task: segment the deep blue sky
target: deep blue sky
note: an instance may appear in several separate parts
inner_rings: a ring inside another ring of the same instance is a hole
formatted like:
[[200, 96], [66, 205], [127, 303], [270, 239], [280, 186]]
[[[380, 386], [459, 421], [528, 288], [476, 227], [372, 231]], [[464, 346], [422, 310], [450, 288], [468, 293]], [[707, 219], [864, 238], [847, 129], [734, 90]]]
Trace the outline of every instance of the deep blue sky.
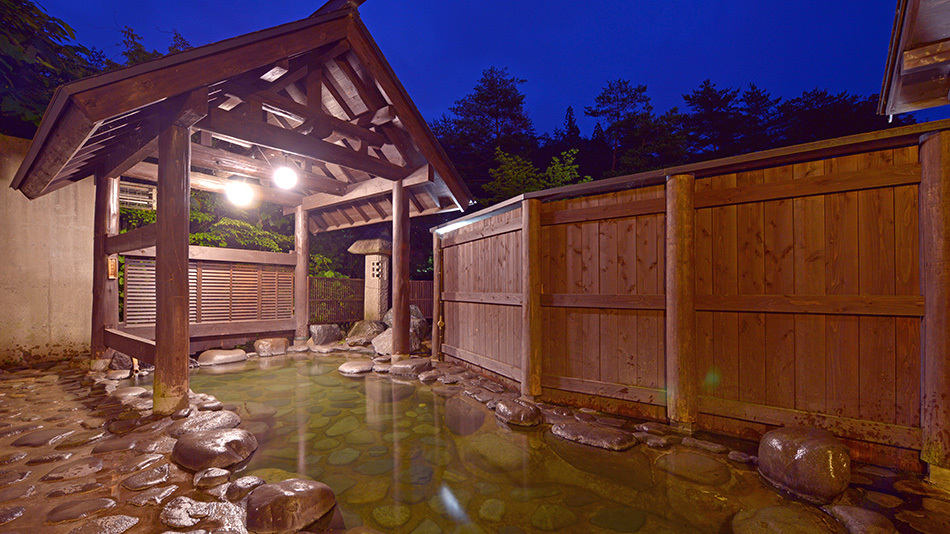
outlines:
[[[659, 112], [683, 103], [681, 96], [708, 78], [720, 86], [744, 86], [751, 81], [779, 96], [792, 97], [816, 87], [865, 95], [879, 92], [897, 0], [620, 0], [585, 2], [556, 0], [368, 0], [360, 9], [362, 18], [425, 118], [439, 118], [453, 102], [471, 91], [484, 68], [491, 66], [507, 67], [511, 73], [528, 81], [520, 87], [527, 96], [526, 106], [540, 134], [561, 125], [567, 105], [573, 106], [585, 135], [590, 133], [594, 122], [583, 117], [583, 106], [590, 106], [608, 79], [625, 78], [645, 85]], [[41, 5], [76, 29], [78, 42], [102, 49], [109, 56], [120, 60], [120, 28], [129, 25], [144, 37], [147, 46], [165, 51], [175, 28], [197, 46], [306, 17], [323, 3], [292, 0], [210, 2], [203, 0], [40, 0]], [[946, 107], [919, 118], [934, 119], [949, 116]]]

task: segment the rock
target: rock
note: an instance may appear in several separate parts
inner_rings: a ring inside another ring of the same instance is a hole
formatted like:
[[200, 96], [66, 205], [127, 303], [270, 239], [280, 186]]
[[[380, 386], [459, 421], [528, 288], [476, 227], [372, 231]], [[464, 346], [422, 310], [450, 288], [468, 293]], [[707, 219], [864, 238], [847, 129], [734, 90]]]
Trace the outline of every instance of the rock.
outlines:
[[138, 518], [125, 515], [117, 515], [100, 518], [89, 522], [72, 530], [67, 534], [121, 534], [127, 531], [139, 522]]
[[44, 524], [48, 525], [77, 520], [102, 510], [114, 507], [116, 503], [114, 500], [107, 498], [92, 499], [75, 501], [71, 501], [58, 505], [48, 512]]
[[544, 531], [554, 531], [562, 529], [574, 524], [577, 520], [576, 514], [569, 509], [561, 505], [553, 504], [542, 504], [535, 509], [530, 518], [531, 523], [536, 529]]
[[84, 478], [99, 472], [103, 469], [103, 462], [98, 458], [94, 457], [90, 457], [71, 462], [57, 467], [40, 479], [44, 481], [51, 481], [68, 480], [76, 478]]
[[109, 367], [110, 370], [124, 370], [128, 371], [133, 369], [133, 364], [132, 360], [129, 356], [119, 352], [115, 352], [110, 362]]
[[[372, 339], [371, 343], [376, 354], [389, 355], [393, 355], [393, 329], [388, 329]], [[414, 332], [410, 331], [409, 340], [409, 349], [410, 353], [419, 351], [421, 347], [421, 343], [420, 339]]]
[[130, 504], [137, 506], [159, 505], [167, 498], [171, 495], [178, 489], [178, 485], [170, 485], [170, 486], [151, 488], [139, 493], [129, 500]]
[[114, 389], [110, 395], [110, 396], [120, 400], [121, 402], [125, 403], [129, 400], [142, 397], [151, 393], [148, 390], [142, 387], [136, 386], [129, 386]]
[[829, 432], [819, 429], [804, 427], [784, 427], [767, 432], [760, 441], [758, 453], [759, 460], [758, 467], [760, 474], [769, 482], [783, 490], [791, 492], [809, 502], [820, 504], [830, 503], [848, 488], [850, 477], [850, 462], [849, 449]]
[[374, 362], [373, 368], [373, 372], [381, 374], [384, 374], [389, 372], [391, 366], [392, 365], [388, 363]]
[[694, 483], [709, 486], [720, 486], [731, 480], [731, 473], [728, 466], [714, 458], [700, 453], [689, 451], [677, 450], [657, 459], [656, 467], [661, 470], [667, 472]]
[[485, 418], [485, 410], [480, 404], [466, 397], [451, 397], [446, 401], [443, 416], [444, 423], [453, 433], [460, 436], [464, 436], [472, 434], [479, 429], [483, 425]]
[[741, 511], [734, 516], [731, 523], [733, 534], [846, 534], [845, 529], [831, 518], [811, 508], [801, 505], [796, 506], [778, 506]]
[[76, 431], [62, 428], [50, 428], [48, 429], [43, 429], [31, 432], [20, 437], [12, 442], [12, 446], [39, 447], [49, 445], [53, 445], [67, 436]]
[[170, 472], [168, 464], [163, 464], [159, 466], [136, 474], [129, 477], [122, 482], [122, 486], [130, 490], [137, 491], [161, 484], [168, 480]]
[[422, 373], [432, 368], [432, 361], [428, 358], [410, 358], [408, 359], [399, 361], [391, 364], [390, 371], [390, 375], [397, 376], [417, 377]]
[[728, 448], [720, 444], [702, 440], [687, 436], [687, 437], [682, 438], [681, 444], [685, 446], [710, 452], [715, 453], [724, 453], [728, 451]]
[[14, 520], [23, 515], [27, 508], [21, 507], [9, 507], [0, 509], [0, 526]]
[[193, 485], [199, 489], [204, 489], [218, 486], [228, 481], [231, 473], [227, 470], [215, 467], [211, 467], [200, 471], [195, 474], [193, 480]]
[[831, 515], [847, 528], [849, 534], [896, 534], [897, 531], [892, 522], [880, 513], [854, 506], [835, 505], [833, 506], [824, 506], [822, 509]]
[[179, 420], [174, 423], [166, 430], [166, 434], [173, 438], [179, 438], [188, 433], [221, 429], [228, 429], [237, 427], [241, 422], [241, 418], [234, 412], [223, 410], [218, 411], [208, 411], [200, 412], [188, 418]]
[[171, 455], [172, 461], [188, 470], [196, 472], [211, 467], [227, 468], [240, 463], [247, 459], [258, 447], [257, 441], [253, 434], [243, 429], [218, 429], [212, 430], [191, 432], [182, 436], [175, 445]]
[[290, 344], [287, 338], [263, 338], [255, 341], [253, 346], [259, 357], [266, 357], [285, 354], [287, 351]]
[[[426, 320], [420, 308], [416, 305], [410, 304], [409, 308], [410, 314], [410, 318], [414, 318]], [[393, 319], [394, 311], [391, 307], [383, 316], [382, 321], [390, 328], [393, 324]]]
[[325, 434], [330, 437], [334, 437], [350, 433], [360, 428], [361, 422], [356, 416], [350, 415], [338, 420], [325, 431]]
[[620, 429], [575, 421], [566, 421], [552, 426], [552, 433], [562, 438], [584, 444], [615, 451], [623, 451], [637, 444], [637, 438], [631, 433]]
[[318, 325], [310, 325], [309, 328], [311, 336], [311, 341], [313, 345], [324, 345], [337, 342], [343, 339], [343, 333], [338, 324], [320, 324]]
[[346, 339], [347, 346], [366, 346], [371, 344], [372, 340], [386, 330], [386, 325], [383, 321], [363, 320], [355, 323], [347, 334]]
[[350, 504], [365, 504], [374, 503], [382, 500], [386, 495], [392, 483], [385, 478], [376, 478], [360, 484], [349, 490], [346, 494], [346, 502]]
[[184, 496], [179, 496], [167, 503], [160, 514], [160, 520], [166, 525], [172, 528], [184, 528], [193, 526], [199, 522], [210, 513], [211, 503], [205, 503], [199, 502]]
[[137, 438], [133, 436], [123, 436], [121, 437], [115, 437], [103, 441], [99, 443], [92, 449], [92, 454], [98, 454], [133, 449], [137, 444]]
[[625, 507], [619, 508], [605, 508], [600, 510], [590, 519], [591, 523], [599, 527], [616, 532], [622, 532], [626, 533], [639, 531], [646, 522], [646, 513], [641, 510]]
[[728, 459], [738, 463], [749, 464], [755, 463], [754, 457], [740, 451], [733, 450], [728, 453]]
[[204, 367], [232, 363], [247, 361], [247, 355], [245, 351], [241, 349], [211, 349], [201, 353], [197, 359], [199, 366]]
[[498, 522], [502, 520], [506, 511], [506, 506], [505, 502], [498, 499], [491, 498], [484, 501], [480, 507], [478, 513], [480, 519], [491, 522]]
[[904, 500], [895, 496], [874, 491], [866, 491], [865, 496], [867, 500], [885, 508], [895, 508], [905, 503]]
[[373, 370], [375, 365], [373, 361], [368, 359], [363, 359], [359, 360], [349, 360], [340, 365], [338, 369], [341, 374], [348, 376], [353, 376], [367, 373]]
[[532, 467], [536, 460], [526, 449], [495, 433], [483, 433], [467, 439], [462, 445], [461, 456], [468, 461], [485, 471], [497, 473], [506, 473], [519, 472]]
[[113, 380], [120, 380], [130, 378], [132, 373], [131, 370], [110, 370], [106, 372], [106, 379]]
[[103, 485], [97, 482], [93, 481], [91, 482], [78, 482], [62, 486], [46, 495], [47, 498], [56, 498], [64, 496], [85, 493], [101, 488]]
[[34, 493], [35, 487], [36, 486], [24, 484], [20, 484], [11, 486], [0, 491], [0, 503], [3, 503], [30, 496]]
[[295, 532], [318, 520], [334, 508], [337, 503], [332, 490], [324, 483], [296, 478], [286, 480], [273, 484], [260, 485], [251, 491], [247, 499], [247, 528], [259, 534]]
[[234, 481], [229, 485], [225, 494], [225, 498], [231, 502], [237, 502], [258, 486], [265, 484], [265, 482], [262, 478], [255, 476], [243, 476]]
[[409, 521], [411, 514], [410, 508], [402, 505], [391, 505], [389, 506], [383, 506], [375, 508], [372, 512], [373, 519], [382, 527], [388, 529], [396, 529], [404, 525]]
[[63, 461], [68, 459], [74, 454], [69, 452], [63, 453], [55, 453], [32, 458], [25, 463], [25, 465], [30, 466]]
[[434, 369], [432, 370], [426, 371], [418, 375], [419, 380], [424, 383], [430, 383], [436, 381], [442, 374], [442, 372], [438, 370]]
[[542, 415], [540, 409], [532, 403], [519, 399], [503, 399], [498, 401], [495, 407], [495, 417], [500, 420], [506, 423], [519, 426], [533, 426], [539, 424], [542, 420]]

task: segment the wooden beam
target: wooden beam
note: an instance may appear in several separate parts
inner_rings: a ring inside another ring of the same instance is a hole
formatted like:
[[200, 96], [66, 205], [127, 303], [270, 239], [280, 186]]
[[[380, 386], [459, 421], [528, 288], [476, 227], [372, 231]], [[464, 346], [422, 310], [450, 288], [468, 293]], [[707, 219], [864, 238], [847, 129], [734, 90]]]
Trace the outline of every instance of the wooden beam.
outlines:
[[[340, 196], [317, 193], [303, 198], [300, 203], [306, 211], [317, 209], [324, 209], [342, 204], [350, 203], [370, 197], [383, 195], [392, 191], [392, 182], [382, 178], [373, 178], [368, 180], [351, 184], [345, 186], [345, 192]], [[428, 165], [409, 175], [404, 181], [404, 187], [410, 187], [432, 181], [431, 169]], [[288, 208], [283, 212], [288, 216], [293, 211]]]
[[794, 295], [696, 295], [696, 310], [701, 311], [763, 313], [783, 313], [909, 317], [919, 317], [925, 314], [924, 298], [919, 296], [883, 295], [817, 295], [798, 294]]
[[[212, 338], [251, 334], [261, 334], [283, 332], [294, 332], [294, 318], [286, 319], [248, 320], [194, 323], [190, 325], [190, 335], [192, 340], [206, 338]], [[155, 325], [135, 325], [133, 326], [124, 326], [120, 331], [146, 338], [155, 337]]]
[[470, 226], [463, 227], [443, 235], [443, 246], [447, 247], [460, 245], [465, 243], [520, 230], [522, 229], [522, 221], [518, 219], [512, 219], [508, 221], [494, 221], [477, 230], [473, 230]]
[[[261, 200], [284, 206], [297, 206], [304, 197], [298, 193], [272, 188], [265, 188], [249, 183], [248, 185], [254, 193], [255, 197]], [[195, 189], [224, 194], [228, 180], [224, 178], [198, 172], [191, 171], [191, 186]], [[158, 167], [155, 163], [142, 162], [125, 172], [123, 176], [154, 182], [158, 182]]]
[[309, 262], [309, 232], [307, 226], [307, 216], [302, 206], [297, 206], [295, 215], [294, 252], [295, 257], [294, 284], [294, 303], [295, 337], [294, 344], [305, 343], [309, 335], [309, 278], [308, 274]]
[[114, 328], [106, 328], [104, 331], [104, 337], [106, 345], [110, 348], [134, 358], [144, 361], [150, 364], [154, 364], [156, 357], [156, 341], [142, 337]]
[[522, 201], [522, 237], [521, 241], [522, 257], [521, 263], [522, 293], [522, 331], [521, 362], [522, 378], [520, 391], [522, 396], [533, 400], [541, 395], [542, 389], [541, 385], [543, 328], [541, 302], [541, 291], [542, 287], [541, 276], [542, 265], [541, 254], [541, 201], [531, 199]]
[[158, 232], [155, 273], [156, 289], [156, 350], [153, 398], [153, 411], [157, 414], [169, 414], [188, 405], [189, 379], [188, 371], [189, 343], [189, 284], [188, 261], [190, 201], [190, 129], [174, 123], [159, 135], [158, 200], [156, 223]]
[[442, 351], [450, 356], [485, 369], [516, 381], [521, 381], [522, 377], [522, 373], [520, 369], [505, 363], [456, 347], [446, 344], [442, 344]]
[[553, 389], [622, 400], [660, 406], [664, 406], [667, 400], [665, 391], [661, 389], [646, 388], [623, 384], [607, 383], [594, 380], [550, 375], [542, 375], [541, 382], [543, 387]]
[[26, 161], [33, 160], [29, 166], [23, 165], [18, 169], [11, 186], [19, 190], [31, 200], [41, 196], [57, 175], [86, 141], [96, 128], [96, 123], [75, 106], [65, 104], [66, 108], [44, 139], [42, 145], [34, 142], [29, 148]]
[[[393, 218], [392, 214], [382, 214], [379, 218], [368, 222], [360, 221], [356, 221], [351, 224], [346, 224], [335, 222], [326, 225], [321, 231], [334, 231], [359, 227], [391, 221]], [[427, 209], [425, 212], [413, 214], [414, 217], [440, 214], [457, 210], [454, 205], [450, 209], [433, 208]], [[376, 206], [379, 211], [383, 210]]]
[[[268, 162], [233, 153], [225, 150], [194, 144], [192, 148], [192, 164], [196, 166], [249, 176], [272, 183], [274, 170], [273, 166]], [[308, 189], [323, 192], [330, 195], [341, 195], [345, 192], [346, 184], [332, 178], [301, 169], [297, 169], [300, 185]]]
[[661, 294], [653, 295], [636, 295], [622, 294], [616, 295], [604, 294], [554, 293], [541, 293], [541, 305], [545, 307], [570, 308], [626, 309], [637, 310], [665, 310], [665, 295]]
[[354, 118], [356, 115], [347, 101], [339, 84], [327, 67], [322, 68], [322, 81], [323, 85], [327, 90], [330, 95], [338, 104], [348, 120]]
[[901, 74], [906, 75], [920, 70], [924, 70], [946, 65], [950, 60], [950, 38], [903, 51], [902, 56], [902, 61]]
[[[199, 260], [238, 263], [245, 263], [292, 266], [296, 264], [296, 255], [292, 253], [285, 253], [227, 248], [209, 247], [189, 245], [189, 260]], [[148, 257], [155, 257], [155, 247], [150, 247], [128, 251], [125, 256]]]
[[409, 267], [409, 212], [408, 199], [402, 180], [397, 180], [393, 185], [393, 204], [392, 287], [393, 318], [392, 355], [393, 361], [397, 361], [402, 357], [408, 357], [410, 352]]
[[523, 293], [480, 292], [442, 292], [442, 300], [449, 302], [473, 303], [511, 306], [522, 306], [524, 301]]
[[658, 213], [663, 213], [666, 209], [666, 202], [664, 198], [651, 198], [601, 206], [583, 207], [566, 209], [542, 208], [541, 224], [545, 226], [549, 225], [574, 223], [619, 218], [625, 218]]
[[119, 322], [118, 299], [118, 277], [109, 278], [109, 261], [117, 261], [108, 250], [108, 240], [119, 231], [118, 178], [101, 175], [96, 175], [96, 182], [94, 216], [93, 269], [93, 294], [91, 325], [91, 350], [93, 359], [110, 357], [104, 334], [105, 329], [116, 326]]
[[444, 316], [442, 302], [443, 258], [440, 235], [432, 231], [433, 241], [433, 311], [431, 341], [432, 341], [432, 356], [442, 361], [443, 357], [441, 349], [442, 341], [442, 334], [444, 327]]
[[132, 250], [141, 249], [155, 246], [157, 239], [157, 224], [152, 223], [129, 231], [125, 233], [109, 236], [105, 245], [105, 250], [107, 254], [122, 254]]
[[378, 92], [375, 85], [371, 86], [363, 81], [350, 62], [344, 57], [341, 58], [337, 58], [334, 62], [345, 76], [355, 88], [360, 99], [363, 103], [370, 111], [370, 113], [375, 114], [375, 112], [388, 104]]
[[920, 150], [922, 175], [919, 193], [921, 288], [925, 299], [921, 346], [921, 418], [922, 440], [921, 460], [944, 469], [950, 468], [950, 358], [950, 132], [937, 132], [922, 139]]
[[667, 417], [673, 425], [692, 431], [696, 422], [698, 394], [696, 371], [695, 318], [695, 262], [694, 253], [695, 243], [694, 176], [687, 174], [670, 176], [666, 185], [666, 270], [665, 277], [666, 313], [665, 324]]
[[331, 162], [392, 180], [399, 180], [409, 175], [411, 170], [365, 155], [359, 154], [341, 146], [265, 123], [255, 122], [234, 114], [215, 109], [208, 117], [198, 123], [198, 128], [210, 131], [217, 134], [305, 157]]

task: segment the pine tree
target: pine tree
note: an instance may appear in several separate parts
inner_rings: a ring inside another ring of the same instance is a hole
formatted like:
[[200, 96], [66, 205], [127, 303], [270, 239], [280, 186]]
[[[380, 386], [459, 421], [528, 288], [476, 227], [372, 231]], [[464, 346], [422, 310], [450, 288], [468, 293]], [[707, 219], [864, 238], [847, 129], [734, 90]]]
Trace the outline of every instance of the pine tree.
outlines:
[[621, 145], [625, 136], [629, 136], [629, 130], [650, 120], [653, 108], [647, 95], [645, 85], [634, 85], [628, 80], [619, 79], [608, 82], [601, 92], [595, 99], [595, 107], [585, 107], [585, 115], [602, 119], [606, 122], [605, 134], [611, 149], [611, 163], [610, 170], [616, 172]]

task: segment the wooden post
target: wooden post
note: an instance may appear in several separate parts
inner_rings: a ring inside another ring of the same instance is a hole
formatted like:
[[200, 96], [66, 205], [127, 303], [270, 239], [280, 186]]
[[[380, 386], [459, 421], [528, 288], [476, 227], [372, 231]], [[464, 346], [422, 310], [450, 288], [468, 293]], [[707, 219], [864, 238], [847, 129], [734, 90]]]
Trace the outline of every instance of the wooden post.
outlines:
[[294, 283], [294, 303], [295, 335], [294, 344], [305, 344], [309, 336], [309, 279], [308, 275], [309, 261], [309, 232], [307, 227], [308, 215], [301, 205], [295, 207], [295, 251], [296, 259]]
[[522, 376], [521, 385], [521, 396], [533, 400], [541, 395], [541, 345], [542, 341], [541, 302], [541, 202], [537, 199], [522, 200], [522, 321], [523, 325], [521, 367]]
[[118, 278], [109, 279], [109, 260], [117, 262], [117, 256], [105, 254], [106, 237], [119, 234], [118, 179], [97, 174], [95, 178], [96, 183], [94, 224], [93, 295], [91, 343], [91, 355], [93, 359], [110, 357], [112, 352], [105, 346], [104, 329], [117, 326], [119, 321], [118, 302]]
[[188, 364], [190, 348], [189, 325], [189, 289], [188, 268], [189, 246], [190, 180], [190, 128], [173, 124], [159, 134], [156, 264], [156, 347], [153, 401], [153, 411], [157, 414], [168, 414], [188, 406], [189, 375]]
[[441, 295], [442, 293], [442, 282], [443, 272], [441, 244], [441, 238], [438, 232], [433, 232], [433, 309], [431, 341], [432, 349], [432, 356], [442, 360], [443, 356], [441, 352], [442, 336], [442, 331], [444, 324]]
[[666, 185], [666, 318], [666, 377], [667, 415], [672, 425], [691, 431], [696, 421], [698, 394], [696, 375], [695, 326], [695, 247], [694, 175], [685, 174], [669, 176]]
[[950, 132], [941, 131], [924, 136], [920, 145], [921, 180], [919, 194], [921, 289], [925, 299], [921, 346], [921, 414], [922, 442], [921, 459], [929, 464], [931, 478], [939, 478], [942, 486], [949, 480], [946, 469], [950, 468], [950, 368]]
[[396, 361], [410, 354], [410, 337], [409, 330], [410, 326], [409, 307], [409, 215], [408, 196], [404, 188], [402, 180], [396, 180], [393, 186], [393, 254], [392, 258], [393, 302], [393, 349], [392, 360]]

